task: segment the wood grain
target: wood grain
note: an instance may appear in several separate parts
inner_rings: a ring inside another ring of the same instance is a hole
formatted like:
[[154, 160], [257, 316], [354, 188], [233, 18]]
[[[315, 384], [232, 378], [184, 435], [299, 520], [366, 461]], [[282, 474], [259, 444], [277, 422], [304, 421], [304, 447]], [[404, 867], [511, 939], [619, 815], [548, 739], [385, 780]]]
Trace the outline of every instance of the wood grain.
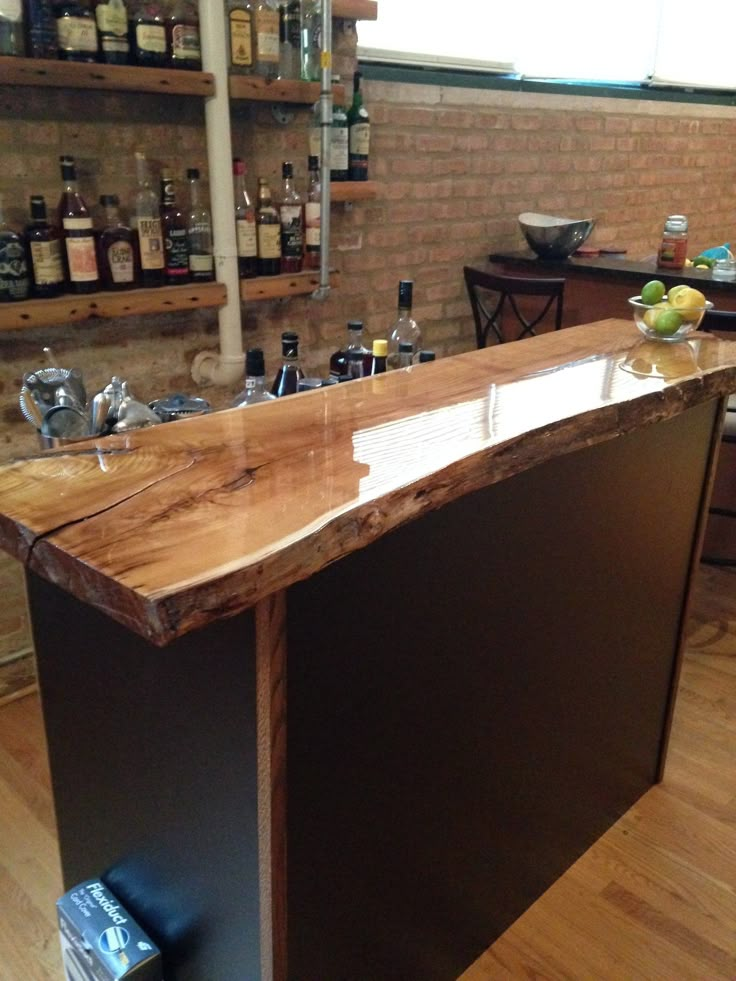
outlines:
[[229, 410], [12, 462], [0, 468], [0, 545], [46, 577], [158, 644], [226, 615], [232, 615], [429, 510], [559, 455], [673, 417], [691, 406], [723, 396], [736, 387], [736, 343], [704, 336], [681, 378], [673, 367], [668, 379], [637, 375], [624, 369], [639, 336], [632, 322], [609, 320], [400, 371], [241, 410]]
[[334, 17], [369, 20], [376, 20], [378, 16], [378, 6], [376, 0], [334, 0], [332, 11]]
[[[319, 82], [310, 82], [288, 79], [269, 79], [256, 75], [231, 75], [229, 81], [229, 93], [231, 99], [240, 100], [279, 102], [311, 105], [320, 98], [321, 86]], [[342, 105], [345, 101], [345, 86], [335, 84], [332, 88], [333, 100]]]
[[332, 182], [330, 189], [331, 199], [334, 202], [357, 202], [375, 199], [378, 195], [379, 185], [376, 181], [353, 181], [339, 182]]
[[[263, 301], [300, 295], [308, 295], [312, 293], [319, 287], [320, 277], [318, 271], [304, 271], [299, 273], [289, 274], [283, 274], [271, 277], [263, 276], [250, 279], [241, 280], [240, 285], [241, 300], [245, 302]], [[339, 288], [340, 276], [334, 269], [330, 274], [330, 288]]]
[[3, 84], [141, 92], [177, 95], [212, 96], [215, 91], [214, 76], [210, 73], [192, 71], [67, 62], [46, 59], [24, 58], [0, 56], [0, 80]]

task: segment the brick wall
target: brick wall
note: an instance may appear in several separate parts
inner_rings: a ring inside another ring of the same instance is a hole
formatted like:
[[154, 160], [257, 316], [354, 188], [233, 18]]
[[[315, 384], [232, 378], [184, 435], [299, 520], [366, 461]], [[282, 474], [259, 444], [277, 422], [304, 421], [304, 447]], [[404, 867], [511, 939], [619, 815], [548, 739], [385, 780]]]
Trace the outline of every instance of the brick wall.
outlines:
[[[489, 250], [523, 247], [516, 216], [526, 210], [598, 218], [590, 244], [625, 247], [633, 259], [655, 252], [666, 214], [682, 211], [690, 217], [691, 252], [736, 238], [736, 159], [732, 151], [736, 126], [736, 109], [700, 105], [523, 93], [368, 81], [363, 85], [373, 124], [370, 176], [382, 183], [375, 203], [333, 206], [333, 265], [342, 271], [342, 288], [322, 303], [302, 298], [252, 305], [243, 311], [244, 345], [264, 347], [268, 372], [274, 369], [283, 328], [299, 330], [308, 374], [324, 374], [329, 355], [341, 340], [347, 318], [363, 317], [370, 337], [384, 336], [394, 316], [398, 278], [415, 279], [415, 313], [424, 330], [424, 343], [443, 357], [472, 347], [472, 326], [461, 273], [463, 264], [483, 263]], [[102, 193], [118, 192], [125, 203], [133, 186], [133, 150], [142, 146], [155, 169], [171, 163], [182, 177], [186, 166], [199, 166], [207, 179], [203, 105], [194, 99], [17, 88], [0, 94], [0, 189], [12, 194], [11, 218], [23, 222], [28, 195], [43, 192], [54, 205], [59, 195], [58, 155], [69, 152], [78, 158], [82, 191], [91, 203]], [[0, 459], [35, 450], [35, 437], [16, 407], [22, 371], [42, 364], [42, 347], [51, 342], [61, 362], [82, 368], [93, 391], [116, 373], [129, 378], [133, 392], [146, 399], [174, 390], [195, 391], [188, 372], [195, 352], [217, 344], [217, 319], [213, 311], [151, 317], [0, 334]], [[308, 108], [296, 108], [288, 125], [278, 124], [266, 104], [239, 104], [233, 107], [233, 151], [248, 161], [251, 190], [259, 173], [269, 175], [277, 189], [282, 159], [293, 159], [299, 184], [306, 178]], [[336, 69], [349, 82], [354, 62], [355, 32], [349, 21], [335, 29]], [[201, 391], [219, 408], [228, 405], [239, 386]], [[628, 315], [626, 310], [601, 310], [601, 316]]]

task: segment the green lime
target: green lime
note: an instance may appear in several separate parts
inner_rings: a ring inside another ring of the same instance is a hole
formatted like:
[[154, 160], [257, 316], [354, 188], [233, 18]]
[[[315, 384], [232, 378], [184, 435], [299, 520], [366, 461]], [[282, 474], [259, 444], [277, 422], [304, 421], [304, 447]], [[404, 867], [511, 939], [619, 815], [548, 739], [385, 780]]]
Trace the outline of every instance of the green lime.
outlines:
[[708, 257], [701, 255], [695, 257], [692, 261], [694, 267], [701, 267], [712, 268], [714, 264], [714, 260]]
[[646, 283], [641, 292], [641, 302], [647, 305], [653, 305], [660, 302], [663, 298], [665, 294], [665, 287], [664, 283], [658, 280], [653, 280]]
[[668, 310], [662, 310], [658, 315], [654, 324], [654, 330], [659, 334], [665, 336], [672, 336], [679, 330], [683, 323], [683, 318], [677, 310], [670, 309]]

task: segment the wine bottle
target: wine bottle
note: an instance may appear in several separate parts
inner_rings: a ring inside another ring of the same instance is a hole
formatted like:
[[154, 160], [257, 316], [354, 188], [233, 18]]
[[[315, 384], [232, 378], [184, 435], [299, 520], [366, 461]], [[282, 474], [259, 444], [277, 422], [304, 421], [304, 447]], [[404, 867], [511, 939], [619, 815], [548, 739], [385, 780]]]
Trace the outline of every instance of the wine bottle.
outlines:
[[104, 210], [104, 226], [98, 237], [98, 257], [101, 285], [105, 290], [121, 290], [133, 288], [139, 280], [139, 261], [137, 253], [135, 232], [124, 224], [119, 213], [119, 197], [113, 194], [100, 196], [100, 204]]
[[274, 0], [256, 0], [254, 15], [255, 30], [254, 39], [254, 66], [256, 74], [271, 79], [278, 79], [279, 71], [280, 43], [280, 25], [279, 10]]
[[277, 398], [265, 389], [265, 367], [263, 351], [257, 347], [246, 351], [245, 387], [243, 392], [233, 401], [233, 407], [246, 407], [260, 402], [273, 401]]
[[41, 196], [31, 196], [30, 201], [31, 220], [25, 229], [25, 239], [31, 264], [32, 286], [32, 296], [39, 298], [49, 298], [57, 296], [64, 292], [66, 278], [64, 264], [61, 237], [59, 230], [48, 222], [45, 199]]
[[170, 66], [176, 69], [201, 70], [202, 64], [198, 8], [194, 0], [173, 0], [166, 20], [167, 44], [170, 60]]
[[160, 0], [138, 0], [131, 7], [129, 14], [129, 37], [132, 62], [141, 66], [163, 68], [169, 66], [169, 61], [165, 20], [165, 10]]
[[63, 0], [55, 6], [59, 58], [62, 60], [80, 62], [96, 62], [98, 54], [98, 38], [96, 21], [88, 4], [82, 0]]
[[58, 58], [58, 40], [52, 0], [26, 0], [25, 15], [26, 41], [26, 49], [28, 56], [36, 58], [53, 59]]
[[102, 63], [125, 65], [129, 60], [128, 17], [128, 12], [123, 0], [96, 0], [95, 9], [95, 16], [97, 27], [99, 50], [99, 59]]
[[298, 347], [299, 337], [294, 331], [282, 332], [282, 363], [278, 370], [271, 389], [271, 394], [280, 397], [297, 392], [299, 380], [304, 377], [299, 361]]
[[276, 275], [280, 273], [281, 253], [281, 244], [280, 235], [281, 227], [278, 212], [273, 205], [270, 188], [265, 178], [259, 178], [256, 217], [258, 255], [258, 275]]
[[245, 180], [246, 167], [244, 162], [236, 157], [233, 161], [235, 213], [239, 278], [243, 279], [252, 278], [258, 275], [258, 251], [256, 225], [256, 213], [246, 189]]
[[411, 343], [413, 351], [417, 351], [421, 346], [421, 330], [412, 316], [413, 282], [408, 280], [401, 280], [398, 286], [398, 311], [396, 320], [389, 330], [388, 342], [389, 346], [389, 367], [398, 367], [399, 343]]
[[320, 265], [321, 239], [321, 188], [318, 157], [310, 155], [308, 159], [308, 178], [307, 200], [305, 204], [305, 234], [304, 269], [318, 269]]
[[370, 135], [370, 123], [369, 114], [364, 104], [360, 86], [362, 75], [358, 70], [354, 74], [354, 91], [353, 100], [347, 114], [348, 124], [348, 159], [349, 181], [364, 181], [368, 179], [368, 166]]
[[302, 270], [303, 255], [304, 207], [300, 196], [293, 185], [293, 166], [291, 162], [282, 162], [282, 186], [281, 197], [278, 209], [281, 228], [281, 263], [280, 268], [282, 273], [294, 273]]
[[252, 0], [227, 0], [226, 7], [228, 29], [229, 53], [229, 67], [231, 72], [242, 74], [249, 74], [253, 72], [253, 52], [254, 34], [253, 11]]
[[24, 56], [26, 52], [25, 47], [23, 6], [21, 0], [0, 0], [0, 55]]
[[70, 291], [76, 293], [90, 293], [99, 289], [99, 275], [96, 254], [96, 246], [92, 220], [83, 198], [79, 192], [74, 158], [69, 156], [61, 156], [60, 163], [63, 188], [58, 208], [59, 223], [63, 230]]
[[30, 296], [31, 283], [25, 246], [22, 237], [12, 229], [5, 219], [3, 195], [0, 195], [0, 302], [15, 301], [21, 301], [26, 299]]
[[159, 199], [151, 185], [147, 161], [145, 155], [137, 150], [135, 157], [137, 184], [132, 211], [132, 226], [137, 234], [141, 269], [140, 282], [143, 287], [157, 287], [164, 284], [164, 260], [163, 237], [161, 221]]
[[[347, 181], [349, 174], [349, 142], [348, 119], [346, 111], [343, 106], [336, 103], [333, 107], [332, 129], [330, 135], [330, 181]], [[333, 80], [333, 85], [340, 81], [339, 80], [336, 76]]]
[[161, 199], [161, 221], [164, 245], [164, 279], [167, 284], [174, 285], [189, 282], [189, 264], [187, 223], [184, 215], [177, 205], [175, 187], [172, 172], [165, 168], [161, 173], [160, 181]]
[[214, 264], [211, 213], [200, 199], [200, 174], [198, 169], [191, 168], [186, 171], [189, 187], [190, 204], [187, 220], [187, 236], [189, 256], [189, 274], [192, 282], [208, 282], [214, 280]]

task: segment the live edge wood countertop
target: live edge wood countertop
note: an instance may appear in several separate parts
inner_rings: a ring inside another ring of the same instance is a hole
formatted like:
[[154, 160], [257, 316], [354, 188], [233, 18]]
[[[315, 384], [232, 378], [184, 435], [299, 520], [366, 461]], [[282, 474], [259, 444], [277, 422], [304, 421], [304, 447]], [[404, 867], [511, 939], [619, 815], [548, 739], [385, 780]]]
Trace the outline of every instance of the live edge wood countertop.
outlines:
[[234, 615], [430, 509], [550, 459], [676, 415], [691, 406], [736, 391], [736, 343], [701, 334], [689, 342], [669, 344], [644, 340], [630, 320], [606, 320], [243, 409], [229, 410], [15, 460], [0, 467], [0, 546], [33, 570], [158, 645], [222, 617]]

